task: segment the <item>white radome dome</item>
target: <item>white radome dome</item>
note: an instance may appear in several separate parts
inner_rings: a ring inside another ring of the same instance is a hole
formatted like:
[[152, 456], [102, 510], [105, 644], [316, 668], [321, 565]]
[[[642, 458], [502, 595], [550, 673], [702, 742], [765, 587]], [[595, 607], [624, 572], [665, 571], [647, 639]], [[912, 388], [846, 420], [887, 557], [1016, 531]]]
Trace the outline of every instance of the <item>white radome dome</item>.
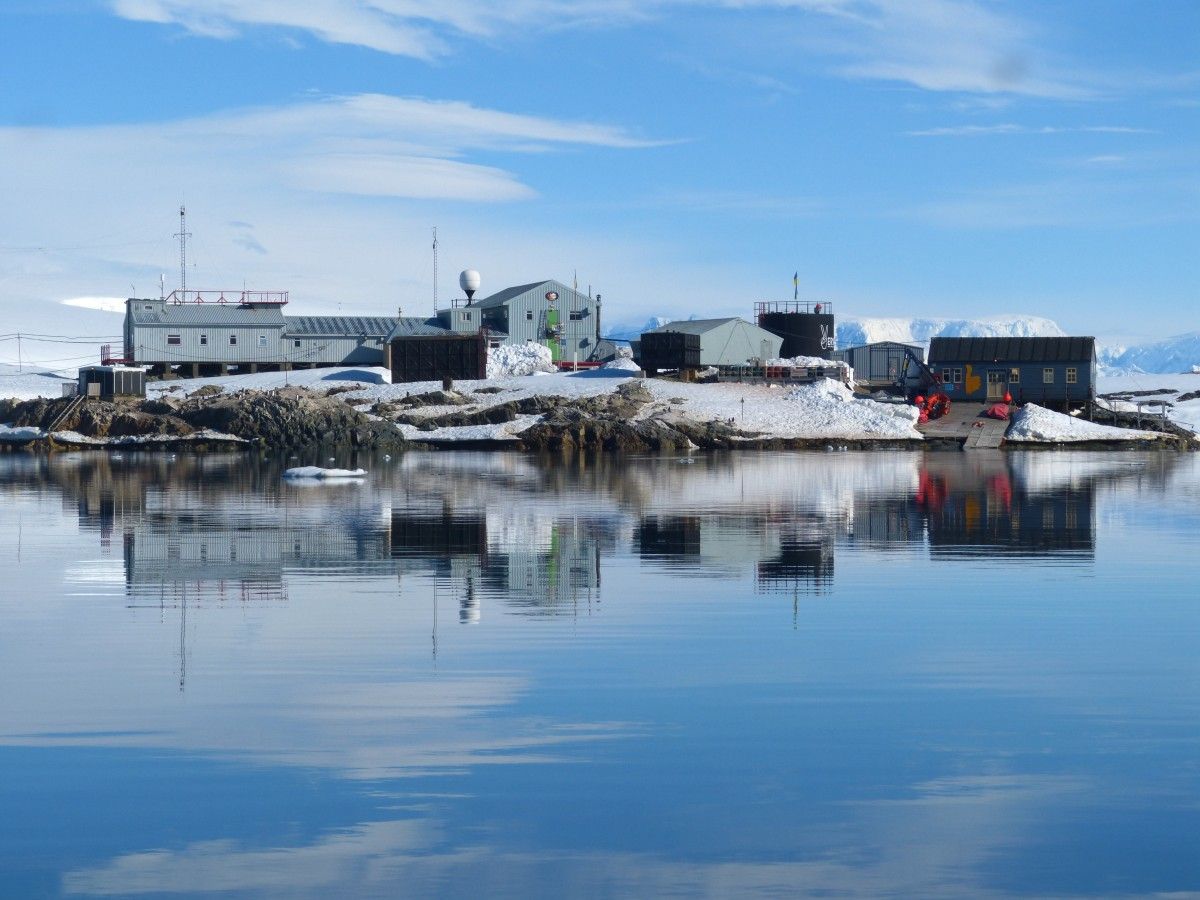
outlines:
[[480, 275], [478, 271], [472, 269], [468, 269], [461, 272], [459, 276], [459, 283], [462, 290], [468, 292], [473, 292], [479, 289], [481, 281]]

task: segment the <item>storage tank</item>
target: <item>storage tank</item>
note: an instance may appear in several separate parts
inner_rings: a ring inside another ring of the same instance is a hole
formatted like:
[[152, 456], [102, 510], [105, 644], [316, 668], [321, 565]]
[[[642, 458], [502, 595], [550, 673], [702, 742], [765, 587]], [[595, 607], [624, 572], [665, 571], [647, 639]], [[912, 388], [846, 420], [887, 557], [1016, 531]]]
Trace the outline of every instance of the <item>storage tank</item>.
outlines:
[[757, 325], [783, 339], [779, 355], [784, 358], [803, 356], [831, 359], [836, 346], [835, 337], [835, 323], [832, 307], [828, 304], [800, 302], [756, 303]]

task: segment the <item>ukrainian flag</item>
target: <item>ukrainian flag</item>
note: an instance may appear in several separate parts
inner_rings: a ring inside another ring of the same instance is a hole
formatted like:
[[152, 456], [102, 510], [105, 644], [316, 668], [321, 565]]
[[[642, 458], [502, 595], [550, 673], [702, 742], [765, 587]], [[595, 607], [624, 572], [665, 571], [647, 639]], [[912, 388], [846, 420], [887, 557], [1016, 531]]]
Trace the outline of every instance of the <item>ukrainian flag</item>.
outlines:
[[793, 278], [794, 292], [794, 299], [798, 299], [798, 269], [794, 274]]

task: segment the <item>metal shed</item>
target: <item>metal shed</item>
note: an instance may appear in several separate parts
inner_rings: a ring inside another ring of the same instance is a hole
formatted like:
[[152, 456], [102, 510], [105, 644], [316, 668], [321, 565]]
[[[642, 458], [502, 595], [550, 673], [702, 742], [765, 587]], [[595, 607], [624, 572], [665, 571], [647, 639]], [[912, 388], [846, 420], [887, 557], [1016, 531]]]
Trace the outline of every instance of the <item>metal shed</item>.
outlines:
[[393, 383], [438, 381], [446, 378], [468, 380], [485, 379], [488, 349], [485, 334], [481, 331], [474, 334], [410, 334], [392, 337], [390, 344], [390, 366]]
[[112, 399], [116, 397], [146, 397], [145, 371], [140, 368], [101, 365], [81, 367], [78, 374], [78, 394], [85, 397], [97, 397], [101, 399]]
[[1002, 399], [1007, 392], [1018, 402], [1034, 402], [1041, 405], [1065, 407], [1087, 401], [1095, 396], [1097, 365], [1094, 337], [940, 338], [932, 339], [929, 357], [930, 367], [941, 379], [944, 388], [951, 398], [985, 401]]
[[854, 379], [871, 387], [883, 387], [902, 384], [910, 373], [910, 356], [924, 363], [925, 351], [921, 345], [889, 341], [884, 341], [837, 350], [831, 354], [832, 358], [848, 363], [854, 371]]
[[671, 332], [699, 335], [701, 344], [700, 366], [742, 365], [754, 360], [765, 361], [779, 356], [782, 338], [740, 318], [732, 317], [714, 319], [675, 321], [651, 330], [648, 334]]

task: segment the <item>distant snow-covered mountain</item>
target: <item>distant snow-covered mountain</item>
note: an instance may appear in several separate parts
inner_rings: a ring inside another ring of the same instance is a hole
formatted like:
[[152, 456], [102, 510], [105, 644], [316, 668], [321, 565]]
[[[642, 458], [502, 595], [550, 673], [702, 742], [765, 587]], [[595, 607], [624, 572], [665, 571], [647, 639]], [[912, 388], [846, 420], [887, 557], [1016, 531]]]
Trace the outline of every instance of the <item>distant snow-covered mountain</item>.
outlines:
[[1131, 346], [1112, 346], [1099, 348], [1098, 355], [1100, 365], [1110, 373], [1140, 372], [1161, 374], [1170, 373], [1190, 373], [1200, 367], [1200, 331], [1177, 335], [1160, 341]]
[[[628, 321], [613, 323], [603, 328], [603, 337], [623, 340], [637, 340], [640, 334], [679, 319], [659, 316], [652, 316], [647, 319], [634, 322]], [[689, 319], [695, 319], [694, 315]]]
[[839, 347], [849, 347], [884, 341], [892, 341], [926, 346], [933, 337], [1039, 337], [1062, 336], [1066, 333], [1051, 319], [1032, 316], [999, 316], [975, 320], [932, 318], [881, 318], [851, 317], [839, 320], [836, 325], [836, 338]]

